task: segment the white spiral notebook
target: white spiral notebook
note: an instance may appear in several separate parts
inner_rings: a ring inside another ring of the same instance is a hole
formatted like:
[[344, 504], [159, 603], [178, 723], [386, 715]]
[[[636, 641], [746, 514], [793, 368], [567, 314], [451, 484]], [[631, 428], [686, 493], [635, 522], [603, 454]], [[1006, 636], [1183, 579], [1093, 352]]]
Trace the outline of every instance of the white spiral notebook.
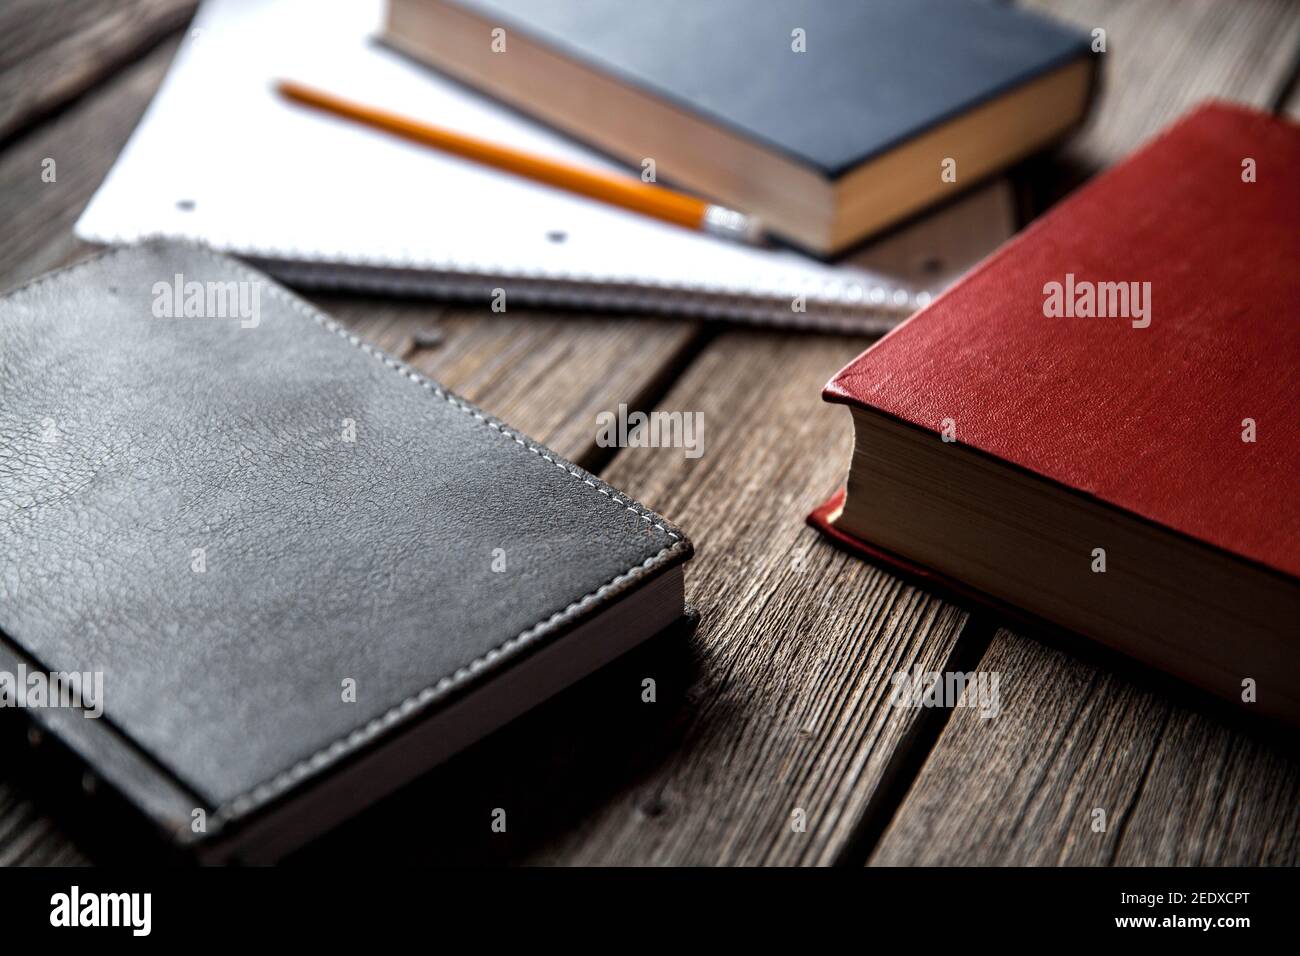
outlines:
[[621, 169], [605, 157], [378, 44], [382, 0], [206, 0], [159, 91], [116, 163], [76, 225], [76, 235], [92, 242], [119, 243], [157, 235], [194, 240], [237, 255], [297, 286], [384, 290], [454, 298], [485, 298], [501, 287], [513, 303], [667, 312], [863, 331], [883, 331], [928, 301], [928, 292], [915, 292], [858, 267], [826, 265], [788, 250], [752, 248], [695, 233], [437, 152], [282, 100], [272, 89], [274, 79], [289, 78], [449, 128], [598, 168]]

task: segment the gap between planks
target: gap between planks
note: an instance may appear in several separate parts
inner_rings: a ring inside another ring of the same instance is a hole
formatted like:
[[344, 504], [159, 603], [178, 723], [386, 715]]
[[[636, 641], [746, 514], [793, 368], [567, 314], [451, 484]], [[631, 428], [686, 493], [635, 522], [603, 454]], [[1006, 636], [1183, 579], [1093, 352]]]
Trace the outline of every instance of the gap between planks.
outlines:
[[14, 137], [52, 117], [85, 92], [107, 81], [114, 73], [135, 60], [188, 21], [196, 5], [195, 0], [9, 0], [0, 11], [0, 35], [6, 39], [0, 54], [0, 150], [6, 148]]

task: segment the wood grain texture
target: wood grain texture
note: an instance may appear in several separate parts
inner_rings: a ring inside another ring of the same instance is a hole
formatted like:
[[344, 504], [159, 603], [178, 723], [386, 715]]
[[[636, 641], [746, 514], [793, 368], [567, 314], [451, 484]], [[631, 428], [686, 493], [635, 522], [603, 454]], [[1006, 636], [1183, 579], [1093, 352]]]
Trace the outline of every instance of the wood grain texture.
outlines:
[[[1067, 654], [1004, 631], [997, 634], [978, 668], [1001, 673], [1015, 702], [1006, 716], [984, 722], [958, 708], [871, 859], [878, 864], [1230, 863], [1297, 862], [1296, 804], [1300, 803], [1300, 771], [1293, 755], [1276, 749], [1255, 733], [1172, 700], [1168, 689], [1139, 675], [1130, 678], [1078, 661]], [[1214, 95], [1268, 108], [1288, 81], [1300, 39], [1300, 5], [1281, 3], [1068, 3], [1030, 2], [1087, 28], [1100, 25], [1108, 30], [1107, 85], [1090, 128], [1060, 154], [1040, 160], [1033, 171], [1049, 185], [1046, 200], [1123, 155], [1198, 100]], [[1107, 811], [1109, 829], [1093, 833], [1089, 814], [1097, 806]]]
[[1001, 713], [987, 720], [968, 707], [953, 710], [941, 738], [871, 858], [874, 865], [1292, 865], [1300, 861], [1300, 762], [1271, 739], [1230, 724], [1161, 688], [1154, 690], [1114, 667], [1100, 666], [1001, 630], [978, 668], [1000, 676]]
[[[162, 78], [180, 39], [174, 38], [107, 82], [94, 94], [12, 143], [0, 156], [0, 221], [6, 224], [0, 232], [0, 290], [91, 253], [95, 248], [73, 237], [71, 230], [78, 216], [108, 172]], [[55, 182], [42, 181], [42, 159], [55, 159]]]
[[188, 21], [196, 5], [195, 0], [8, 0], [0, 9], [0, 142], [84, 92]]
[[1054, 154], [1027, 167], [1026, 184], [1039, 211], [1133, 149], [1198, 102], [1208, 98], [1223, 98], [1267, 108], [1293, 65], [1293, 58], [1300, 45], [1300, 5], [1288, 0], [1240, 0], [1228, 3], [1210, 0], [1025, 0], [1024, 5], [1086, 30], [1106, 29], [1107, 51], [1102, 57], [1102, 87], [1087, 127]]
[[[536, 861], [596, 864], [813, 864], [834, 862], [855, 832], [921, 714], [887, 705], [891, 675], [916, 663], [926, 668], [943, 667], [964, 621], [963, 613], [825, 545], [803, 521], [806, 511], [839, 482], [852, 442], [846, 414], [820, 402], [819, 388], [865, 341], [743, 331], [720, 336], [658, 406], [705, 415], [705, 453], [691, 461], [678, 449], [623, 450], [603, 477], [680, 522], [696, 544], [698, 555], [688, 573], [688, 598], [703, 616], [694, 640], [699, 676], [684, 693], [691, 706], [678, 745], [654, 771], [531, 858]], [[806, 831], [794, 828], [796, 810], [806, 815]]]
[[1109, 165], [1202, 99], [1223, 98], [1266, 108], [1289, 72], [1300, 43], [1300, 10], [1291, 0], [1243, 0], [1226, 4], [1210, 0], [1026, 0], [1021, 4], [1088, 31], [1099, 27], [1106, 30], [1107, 51], [1103, 56], [1103, 83], [1091, 123], [1065, 147], [1068, 154], [1087, 159], [1096, 170]]

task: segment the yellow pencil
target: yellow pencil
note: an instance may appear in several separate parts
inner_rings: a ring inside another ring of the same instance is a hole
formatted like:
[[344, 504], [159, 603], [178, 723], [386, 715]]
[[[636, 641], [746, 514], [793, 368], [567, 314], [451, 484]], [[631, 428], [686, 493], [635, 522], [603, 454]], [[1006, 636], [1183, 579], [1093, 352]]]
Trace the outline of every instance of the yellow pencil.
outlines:
[[291, 80], [279, 80], [276, 90], [286, 98], [462, 157], [576, 193], [709, 234], [744, 241], [756, 241], [761, 235], [761, 227], [754, 217], [653, 184], [595, 170], [589, 170], [441, 128], [321, 91]]

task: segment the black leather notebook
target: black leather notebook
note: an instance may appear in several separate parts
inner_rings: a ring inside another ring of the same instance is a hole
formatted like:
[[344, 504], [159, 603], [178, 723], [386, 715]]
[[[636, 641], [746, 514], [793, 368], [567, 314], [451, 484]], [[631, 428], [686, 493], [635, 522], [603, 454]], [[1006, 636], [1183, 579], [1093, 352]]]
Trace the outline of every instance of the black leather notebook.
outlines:
[[1057, 137], [1081, 119], [1089, 103], [1096, 65], [1092, 36], [1012, 5], [969, 0], [670, 0], [645, 3], [605, 0], [390, 0], [386, 38], [396, 46], [615, 155], [642, 173], [646, 157], [655, 160], [657, 175], [759, 215], [770, 229], [816, 252], [833, 252], [991, 173]]
[[[0, 672], [11, 675], [9, 706], [32, 722], [32, 735], [74, 752], [96, 783], [128, 801], [173, 842], [207, 858], [269, 859], [280, 855], [683, 616], [682, 570], [691, 543], [666, 520], [365, 342], [260, 274], [196, 246], [152, 243], [115, 250], [34, 282], [0, 299]], [[66, 691], [15, 707], [16, 675]]]

